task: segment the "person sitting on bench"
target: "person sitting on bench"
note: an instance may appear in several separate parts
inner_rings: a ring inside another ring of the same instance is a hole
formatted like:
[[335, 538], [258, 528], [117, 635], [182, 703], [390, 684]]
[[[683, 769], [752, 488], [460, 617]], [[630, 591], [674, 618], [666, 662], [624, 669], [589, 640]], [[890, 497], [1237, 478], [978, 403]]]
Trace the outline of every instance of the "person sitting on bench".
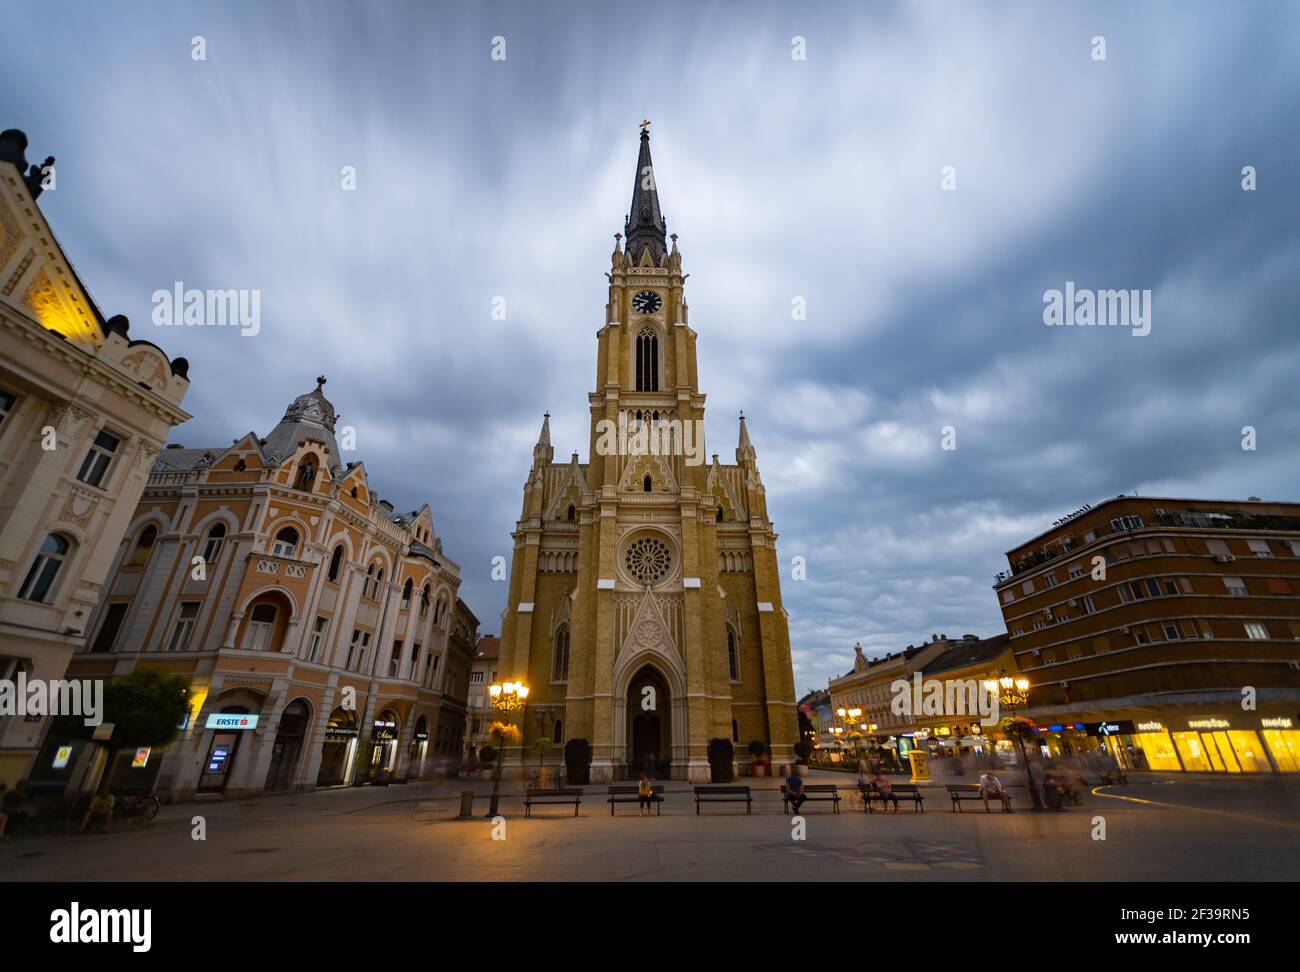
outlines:
[[878, 768], [869, 783], [880, 794], [883, 812], [888, 812], [887, 802], [892, 800], [894, 813], [899, 813], [899, 804], [897, 795], [893, 793], [892, 784]]
[[1002, 783], [990, 770], [986, 770], [979, 780], [979, 791], [984, 803], [987, 813], [990, 795], [999, 797], [1003, 811], [1011, 812], [1009, 795]]
[[638, 786], [639, 808], [639, 815], [648, 817], [654, 796], [654, 792], [653, 787], [646, 773], [642, 772]]
[[793, 813], [797, 814], [803, 804], [807, 799], [807, 795], [803, 790], [803, 780], [792, 768], [786, 780], [787, 793]]

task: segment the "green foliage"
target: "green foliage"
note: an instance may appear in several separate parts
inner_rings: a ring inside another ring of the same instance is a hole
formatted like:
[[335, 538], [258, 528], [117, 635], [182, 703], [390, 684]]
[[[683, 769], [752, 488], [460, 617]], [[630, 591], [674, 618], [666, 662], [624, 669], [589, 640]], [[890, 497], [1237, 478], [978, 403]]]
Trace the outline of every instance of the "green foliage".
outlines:
[[164, 673], [155, 669], [142, 667], [107, 682], [104, 689], [104, 721], [114, 724], [110, 745], [115, 748], [156, 747], [165, 746], [173, 740], [190, 707], [190, 689], [187, 679], [178, 675]]
[[807, 762], [811, 755], [814, 748], [812, 742], [806, 738], [801, 738], [793, 747], [794, 752], [801, 762]]
[[484, 744], [478, 751], [478, 757], [481, 763], [488, 766], [495, 762], [497, 755], [497, 749], [489, 744]]
[[750, 742], [747, 748], [750, 755], [753, 759], [760, 759], [766, 756], [768, 751], [766, 744], [759, 740], [755, 739]]

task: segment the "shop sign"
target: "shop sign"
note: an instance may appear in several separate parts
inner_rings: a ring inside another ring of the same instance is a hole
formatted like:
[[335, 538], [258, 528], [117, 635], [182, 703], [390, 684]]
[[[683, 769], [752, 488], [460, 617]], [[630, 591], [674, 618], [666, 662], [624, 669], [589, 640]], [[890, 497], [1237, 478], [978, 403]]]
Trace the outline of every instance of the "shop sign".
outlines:
[[99, 741], [105, 741], [111, 738], [113, 732], [115, 727], [115, 723], [102, 722], [93, 730], [92, 739]]
[[1293, 719], [1289, 717], [1275, 717], [1273, 718], [1261, 718], [1261, 724], [1262, 728], [1269, 729], [1291, 729], [1295, 726]]
[[210, 753], [206, 772], [210, 774], [216, 774], [224, 772], [226, 764], [230, 754], [230, 747], [214, 747]]
[[326, 738], [350, 738], [358, 735], [358, 730], [352, 727], [340, 726], [327, 726], [325, 732]]
[[1037, 732], [1060, 732], [1064, 731], [1077, 730], [1081, 731], [1085, 729], [1085, 724], [1081, 723], [1076, 723], [1068, 724], [1052, 724], [1045, 727], [1036, 727]]
[[255, 714], [229, 713], [210, 713], [205, 724], [205, 729], [234, 730], [254, 730], [258, 727], [259, 716]]
[[1092, 724], [1086, 724], [1086, 733], [1090, 736], [1099, 736], [1103, 737], [1133, 734], [1135, 730], [1134, 723], [1128, 719]]
[[131, 763], [131, 768], [146, 768], [151, 752], [151, 747], [141, 747], [136, 750]]
[[73, 747], [68, 745], [58, 747], [53, 762], [53, 769], [61, 769], [65, 768], [70, 760], [73, 751]]
[[1190, 730], [1213, 730], [1226, 729], [1230, 728], [1230, 724], [1227, 720], [1216, 718], [1209, 718], [1205, 719], [1188, 720], [1187, 725]]
[[1144, 722], [1140, 722], [1136, 724], [1136, 731], [1139, 733], [1144, 733], [1163, 732], [1167, 730], [1164, 724], [1158, 721], [1148, 721]]
[[428, 739], [429, 735], [427, 732], [417, 732], [413, 734], [416, 741], [423, 741]]

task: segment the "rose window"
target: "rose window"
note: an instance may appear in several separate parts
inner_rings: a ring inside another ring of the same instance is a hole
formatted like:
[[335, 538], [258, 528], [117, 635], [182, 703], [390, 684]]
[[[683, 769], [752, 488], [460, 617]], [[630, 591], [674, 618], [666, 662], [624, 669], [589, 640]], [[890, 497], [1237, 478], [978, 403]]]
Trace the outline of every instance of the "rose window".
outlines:
[[625, 556], [625, 564], [629, 574], [643, 584], [651, 585], [663, 579], [668, 573], [671, 566], [671, 557], [668, 547], [661, 541], [647, 536], [633, 542], [627, 549]]

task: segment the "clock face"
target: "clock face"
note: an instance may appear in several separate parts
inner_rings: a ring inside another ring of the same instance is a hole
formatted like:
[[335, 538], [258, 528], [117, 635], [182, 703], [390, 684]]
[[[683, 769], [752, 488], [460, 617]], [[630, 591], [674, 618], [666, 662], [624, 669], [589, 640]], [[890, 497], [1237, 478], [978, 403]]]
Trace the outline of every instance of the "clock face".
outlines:
[[634, 309], [639, 312], [648, 314], [657, 312], [662, 304], [662, 299], [658, 294], [652, 291], [642, 291], [633, 296], [631, 303]]

